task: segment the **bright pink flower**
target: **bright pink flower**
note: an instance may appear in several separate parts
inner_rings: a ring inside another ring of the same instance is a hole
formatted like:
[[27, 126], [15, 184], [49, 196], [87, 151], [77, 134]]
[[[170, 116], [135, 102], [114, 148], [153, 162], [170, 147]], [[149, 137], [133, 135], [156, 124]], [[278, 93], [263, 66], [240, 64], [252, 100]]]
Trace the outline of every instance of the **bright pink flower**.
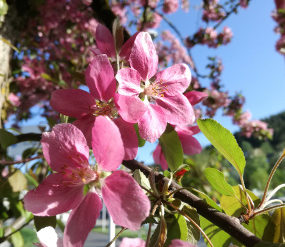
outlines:
[[[192, 155], [200, 153], [202, 150], [202, 148], [199, 142], [192, 136], [200, 132], [198, 126], [194, 126], [180, 125], [175, 127], [175, 131], [176, 131], [180, 140], [183, 150], [184, 153], [188, 155]], [[195, 91], [191, 91], [184, 94], [190, 103], [191, 105], [195, 105], [199, 103], [207, 97], [208, 97], [208, 94], [203, 92]], [[162, 150], [161, 146], [158, 144], [158, 145], [153, 153], [153, 158], [156, 164], [160, 164], [163, 170], [164, 170], [168, 169], [168, 165]]]
[[8, 97], [8, 99], [11, 103], [13, 106], [19, 106], [20, 104], [20, 98], [16, 95], [14, 93], [10, 93]]
[[[141, 32], [137, 36], [130, 54], [129, 61], [132, 68], [124, 68], [118, 71], [116, 78], [119, 83], [117, 99], [118, 110], [121, 116], [127, 121], [138, 121], [140, 135], [147, 141], [154, 142], [165, 130], [167, 122], [174, 125], [184, 124], [191, 124], [195, 121], [193, 109], [191, 105], [183, 94], [189, 85], [191, 80], [191, 74], [189, 68], [184, 64], [177, 64], [157, 73], [158, 59], [154, 45], [149, 34], [145, 32]], [[130, 102], [135, 99], [142, 99], [135, 105]]]
[[177, 11], [179, 4], [178, 0], [164, 0], [163, 7], [163, 12], [167, 13], [170, 14], [168, 13], [173, 13]]
[[[97, 28], [96, 29], [95, 40], [96, 38], [96, 44], [99, 50], [102, 54], [106, 54], [109, 58], [116, 59], [116, 51], [115, 47], [114, 38], [112, 34], [109, 30], [108, 28], [101, 24], [98, 24]], [[133, 43], [138, 33], [136, 33], [127, 40], [121, 48], [119, 54], [120, 57], [125, 59], [128, 60]]]
[[139, 238], [130, 238], [124, 237], [126, 238], [123, 238], [121, 243], [120, 246], [121, 247], [145, 247], [145, 241]]
[[[89, 165], [88, 161], [89, 157], [89, 148], [83, 133], [72, 124], [60, 124], [55, 126], [50, 133], [43, 133], [42, 142], [44, 156], [50, 166], [55, 173], [50, 174], [35, 190], [28, 192], [24, 198], [24, 203], [26, 210], [31, 211], [34, 215], [43, 216], [53, 216], [67, 211], [72, 210], [65, 228], [63, 242], [65, 247], [79, 247], [83, 246], [88, 234], [95, 224], [96, 220], [99, 216], [102, 205], [100, 197], [95, 191], [102, 190], [102, 196], [107, 208], [115, 223], [122, 226], [135, 230], [139, 229], [141, 223], [148, 215], [150, 208], [150, 203], [147, 197], [133, 178], [127, 173], [123, 171], [115, 171], [119, 167], [106, 163], [95, 156], [98, 163], [98, 169], [92, 169]], [[102, 170], [113, 171], [113, 173], [102, 181], [104, 174]], [[91, 187], [88, 193], [84, 197], [83, 188], [87, 184]], [[104, 153], [106, 157], [110, 153]], [[102, 117], [103, 121], [107, 120]]]
[[[73, 124], [77, 126], [84, 134], [90, 147], [92, 142], [93, 151], [97, 153], [99, 158], [100, 154], [106, 158], [105, 155], [107, 150], [103, 150], [104, 145], [101, 143], [106, 143], [106, 149], [109, 149], [109, 162], [115, 166], [119, 165], [114, 161], [121, 163], [123, 159], [129, 160], [135, 158], [138, 148], [137, 136], [133, 124], [124, 121], [123, 119], [119, 118], [114, 99], [116, 87], [116, 83], [113, 69], [106, 55], [97, 55], [90, 64], [87, 69], [85, 75], [87, 84], [91, 94], [79, 89], [65, 89], [53, 91], [50, 104], [55, 110], [65, 115], [73, 117], [77, 119]], [[113, 160], [112, 157], [116, 158]]]
[[170, 245], [168, 246], [171, 247], [196, 247], [196, 245], [191, 244], [187, 242], [177, 239], [173, 239], [175, 240], [172, 240]]

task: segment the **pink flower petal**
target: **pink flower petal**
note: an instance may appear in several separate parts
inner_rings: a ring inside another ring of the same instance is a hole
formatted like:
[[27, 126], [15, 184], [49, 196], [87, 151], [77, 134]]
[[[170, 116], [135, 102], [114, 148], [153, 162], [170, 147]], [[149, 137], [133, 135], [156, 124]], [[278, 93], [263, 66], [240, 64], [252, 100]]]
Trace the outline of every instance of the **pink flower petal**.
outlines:
[[121, 118], [118, 118], [114, 120], [114, 121], [118, 128], [119, 128], [121, 136], [123, 141], [125, 153], [124, 160], [131, 160], [135, 158], [137, 154], [138, 150], [138, 140], [136, 132], [133, 124], [126, 122]]
[[191, 105], [185, 96], [181, 95], [175, 95], [177, 96], [169, 97], [161, 97], [156, 99], [156, 103], [162, 108], [165, 115], [165, 117], [168, 123], [175, 125], [183, 125], [192, 124], [195, 120], [195, 116], [194, 111]]
[[164, 155], [162, 151], [162, 149], [160, 145], [158, 144], [156, 148], [153, 153], [153, 157], [154, 161], [156, 164], [160, 164], [163, 170], [167, 170], [168, 169], [168, 165]]
[[119, 70], [116, 76], [116, 78], [119, 83], [118, 89], [118, 93], [121, 95], [132, 96], [139, 96], [140, 93], [143, 92], [142, 87], [141, 89], [140, 84], [142, 79], [140, 75], [137, 70], [130, 68], [124, 68]]
[[156, 74], [156, 82], [160, 82], [165, 89], [164, 92], [165, 94], [170, 96], [174, 96], [178, 94], [182, 94], [188, 87], [190, 85], [191, 77], [191, 73], [189, 67], [185, 64], [176, 64]]
[[127, 237], [123, 238], [121, 243], [120, 246], [121, 247], [145, 247], [146, 243], [145, 241], [139, 238], [125, 238]]
[[120, 57], [125, 59], [127, 62], [129, 59], [129, 58], [133, 44], [139, 32], [137, 32], [129, 38], [124, 44], [121, 49], [120, 54], [119, 52]]
[[173, 239], [175, 240], [172, 240], [170, 245], [168, 246], [171, 247], [196, 247], [196, 245], [191, 244], [187, 242], [177, 239]]
[[96, 221], [100, 214], [102, 208], [102, 204], [101, 200], [97, 194], [93, 192], [88, 192], [83, 201], [81, 202], [77, 208], [72, 211], [68, 219], [64, 232], [64, 236], [63, 240], [64, 244], [64, 247], [83, 247], [85, 241], [89, 233], [95, 225]]
[[94, 99], [89, 93], [84, 91], [80, 89], [61, 89], [54, 91], [52, 94], [50, 103], [53, 109], [58, 112], [65, 115], [76, 118], [80, 118], [85, 116], [89, 114], [90, 112], [90, 107], [95, 104], [95, 100]]
[[108, 176], [105, 180], [102, 189], [102, 194], [104, 202], [109, 212], [112, 217], [115, 224], [123, 226], [128, 228], [132, 230], [138, 230], [140, 227], [143, 220], [149, 215], [150, 207], [150, 202], [148, 198], [140, 187], [134, 179], [127, 173], [123, 171], [115, 171], [112, 175]]
[[112, 98], [115, 92], [116, 88], [116, 82], [114, 76], [114, 72], [112, 67], [106, 55], [96, 55], [92, 61], [89, 65], [85, 72], [85, 76], [86, 82], [90, 90], [91, 95], [97, 99], [107, 101], [111, 98]]
[[192, 105], [193, 105], [197, 104], [203, 100], [208, 97], [208, 93], [196, 91], [191, 91], [184, 94], [184, 96], [188, 99], [191, 104]]
[[183, 125], [185, 126], [177, 125], [179, 126], [175, 126], [175, 131], [176, 129], [177, 133], [181, 133], [183, 132], [184, 134], [193, 135], [200, 133], [200, 130], [198, 126], [197, 125], [193, 126]]
[[77, 186], [69, 187], [63, 184], [63, 175], [57, 173], [49, 175], [35, 190], [30, 191], [25, 195], [24, 200], [24, 205], [25, 209], [31, 212], [35, 215], [40, 216], [53, 216], [67, 211], [74, 208], [82, 201], [83, 197], [83, 186]]
[[115, 102], [118, 112], [123, 119], [128, 122], [132, 123], [136, 123], [142, 116], [145, 112], [146, 112], [147, 108], [143, 101], [141, 100], [137, 97], [120, 95], [121, 94], [115, 94], [114, 98]]
[[165, 129], [167, 124], [164, 114], [163, 109], [159, 106], [153, 104], [149, 104], [147, 110], [144, 114], [140, 119], [138, 123], [140, 136], [144, 139], [150, 142], [154, 142], [156, 140], [161, 136]]
[[183, 151], [184, 153], [188, 155], [192, 155], [200, 153], [202, 150], [202, 148], [200, 144], [197, 140], [197, 139], [192, 136], [193, 135], [186, 134], [182, 132], [178, 132], [178, 135], [182, 145]]
[[115, 57], [116, 53], [115, 52], [115, 48], [114, 39], [111, 32], [110, 32], [108, 28], [101, 24], [98, 24], [95, 35], [96, 43], [97, 46], [100, 50], [102, 54], [106, 54], [109, 57]]
[[119, 129], [113, 121], [107, 117], [101, 116], [96, 117], [94, 126], [92, 130], [92, 147], [95, 158], [99, 165], [103, 170], [110, 171], [116, 170], [122, 162], [124, 155], [124, 148], [123, 143]]
[[81, 130], [85, 137], [88, 145], [90, 147], [92, 146], [91, 142], [92, 138], [92, 129], [94, 125], [96, 117], [92, 115], [89, 115], [85, 117], [77, 120], [72, 123], [74, 125], [79, 129]]
[[86, 140], [82, 132], [76, 127], [72, 124], [59, 124], [54, 126], [51, 132], [43, 132], [41, 142], [44, 156], [47, 162], [54, 171], [61, 172], [64, 166], [80, 167], [84, 167], [89, 166], [88, 160], [89, 158], [89, 148], [87, 144]]
[[157, 70], [158, 62], [158, 58], [155, 47], [153, 43], [150, 35], [146, 32], [140, 32], [136, 37], [131, 52], [129, 60], [132, 68], [136, 69], [144, 80], [147, 80], [154, 76]]

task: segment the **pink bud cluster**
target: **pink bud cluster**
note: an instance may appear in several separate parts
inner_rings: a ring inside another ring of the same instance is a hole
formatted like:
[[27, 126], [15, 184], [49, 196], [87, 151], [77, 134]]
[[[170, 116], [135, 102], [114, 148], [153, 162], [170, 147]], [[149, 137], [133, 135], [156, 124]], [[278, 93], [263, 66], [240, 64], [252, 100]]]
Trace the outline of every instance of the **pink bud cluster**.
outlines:
[[282, 54], [283, 55], [285, 55], [285, 1], [281, 0], [275, 0], [276, 9], [273, 13], [272, 15], [274, 20], [276, 21], [278, 25], [275, 29], [275, 32], [280, 34], [280, 37], [276, 44], [276, 50]]
[[196, 32], [192, 38], [188, 36], [185, 40], [185, 45], [190, 48], [197, 44], [202, 44], [212, 48], [216, 48], [220, 45], [225, 45], [229, 43], [231, 41], [233, 34], [230, 28], [225, 26], [222, 32], [218, 33], [215, 29], [211, 27], [207, 27], [206, 29], [201, 28]]

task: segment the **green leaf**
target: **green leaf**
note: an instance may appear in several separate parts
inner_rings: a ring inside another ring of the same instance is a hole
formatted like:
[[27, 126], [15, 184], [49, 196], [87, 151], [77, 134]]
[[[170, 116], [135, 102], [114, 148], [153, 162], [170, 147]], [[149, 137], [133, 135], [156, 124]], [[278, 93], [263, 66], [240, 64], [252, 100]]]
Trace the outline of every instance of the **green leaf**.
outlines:
[[146, 141], [143, 139], [141, 137], [139, 133], [139, 131], [138, 124], [134, 124], [134, 127], [137, 135], [138, 141], [138, 145], [139, 147], [143, 147], [144, 146]]
[[[233, 216], [239, 217], [241, 214], [246, 212], [247, 203], [246, 199], [245, 194], [241, 188], [239, 187], [241, 186], [235, 186], [231, 187], [233, 188], [235, 195], [236, 196], [228, 196], [224, 195], [221, 197], [220, 204], [222, 208], [228, 215]], [[260, 200], [254, 193], [248, 190], [247, 191], [247, 192], [254, 202], [257, 205]]]
[[214, 189], [220, 193], [224, 195], [230, 195], [228, 196], [234, 195], [234, 191], [231, 185], [229, 185], [226, 181], [223, 173], [218, 170], [214, 168], [206, 168], [204, 172], [205, 175], [207, 179]]
[[14, 144], [17, 143], [17, 137], [15, 136], [11, 133], [3, 129], [0, 129], [0, 144], [3, 149], [5, 149], [9, 146]]
[[20, 192], [25, 189], [27, 188], [27, 180], [24, 174], [19, 170], [17, 170], [14, 174], [9, 177], [8, 180], [13, 192]]
[[221, 212], [222, 212], [222, 208], [217, 205], [216, 202], [213, 201], [208, 195], [203, 192], [196, 189], [192, 189], [197, 193], [198, 193], [198, 196], [206, 201], [207, 204]]
[[213, 119], [197, 119], [197, 123], [200, 129], [207, 138], [218, 151], [233, 165], [238, 172], [240, 176], [242, 176], [246, 162], [243, 152], [237, 143], [235, 138], [230, 131], [225, 128]]
[[180, 239], [186, 241], [188, 236], [187, 222], [183, 216], [178, 214], [174, 214], [172, 217], [167, 219], [167, 239], [165, 243], [165, 246], [168, 246], [173, 239]]
[[13, 245], [19, 247], [24, 247], [24, 240], [20, 232], [18, 231], [12, 235], [11, 238]]
[[38, 185], [38, 183], [35, 178], [30, 175], [31, 174], [26, 173], [24, 174], [27, 179], [28, 183], [32, 184], [33, 185], [35, 186], [33, 187], [37, 187]]
[[183, 151], [182, 146], [177, 133], [174, 129], [173, 127], [168, 124], [166, 131], [165, 131], [159, 139], [159, 142], [161, 146], [162, 150], [167, 162], [168, 166], [172, 172], [173, 171], [174, 171], [182, 165], [183, 161]]
[[0, 0], [0, 16], [2, 16], [6, 15], [6, 14], [8, 10], [8, 6], [6, 2], [6, 0]]
[[49, 226], [53, 227], [54, 229], [56, 226], [56, 216], [43, 216], [45, 217], [38, 216], [34, 216], [34, 224], [36, 228], [37, 232], [38, 231], [43, 228]]
[[[188, 221], [186, 221], [187, 223], [187, 230], [188, 228], [187, 235], [187, 242], [191, 242], [192, 244], [196, 244], [200, 239], [200, 232], [198, 228], [192, 223]], [[198, 214], [196, 210], [197, 209], [192, 208], [188, 205], [187, 204], [183, 206], [182, 211], [187, 215], [198, 225], [200, 225], [199, 215]]]
[[146, 174], [142, 173], [139, 169], [136, 169], [133, 174], [134, 178], [138, 183], [140, 185], [147, 189], [151, 190], [150, 182], [149, 181], [145, 175]]
[[270, 222], [266, 228], [264, 232], [264, 235], [262, 239], [267, 241], [271, 241], [275, 243], [285, 243], [285, 208], [279, 208], [281, 209], [276, 209], [271, 217]]
[[[219, 228], [211, 222], [204, 218], [205, 217], [200, 216], [200, 225], [213, 244], [215, 246], [220, 247], [229, 246], [231, 242], [231, 236]], [[208, 247], [209, 246], [210, 246], [206, 240], [205, 241]]]
[[6, 44], [11, 48], [17, 52], [19, 53], [20, 51], [16, 48], [18, 47], [16, 47], [8, 40], [2, 37], [0, 37], [0, 40]]

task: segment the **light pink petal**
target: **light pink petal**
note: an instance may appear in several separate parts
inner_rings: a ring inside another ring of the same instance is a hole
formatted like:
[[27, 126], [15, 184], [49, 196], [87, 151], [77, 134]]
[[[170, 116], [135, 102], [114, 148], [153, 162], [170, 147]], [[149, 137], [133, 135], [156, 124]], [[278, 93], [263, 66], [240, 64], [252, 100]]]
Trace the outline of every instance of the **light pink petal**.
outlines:
[[115, 46], [114, 39], [111, 33], [108, 28], [101, 24], [98, 24], [95, 35], [96, 43], [97, 46], [100, 50], [102, 54], [106, 54], [109, 57], [115, 57]]
[[153, 157], [154, 161], [156, 164], [160, 164], [163, 170], [167, 170], [168, 169], [168, 165], [164, 155], [162, 151], [162, 149], [160, 145], [158, 144], [156, 148], [153, 153]]
[[183, 132], [179, 132], [178, 135], [182, 145], [183, 151], [184, 153], [188, 155], [192, 155], [200, 153], [202, 150], [202, 148], [200, 144], [197, 140], [196, 138], [195, 138], [191, 135], [187, 134]]
[[30, 191], [25, 195], [24, 200], [24, 206], [26, 210], [31, 212], [35, 215], [40, 216], [53, 216], [67, 211], [74, 208], [82, 201], [83, 197], [83, 186], [75, 186], [69, 187], [63, 184], [64, 176], [58, 173], [49, 175], [35, 190]]
[[184, 94], [184, 96], [188, 99], [191, 104], [192, 105], [193, 105], [197, 104], [203, 100], [208, 97], [208, 93], [196, 91], [191, 91]]
[[170, 245], [168, 246], [171, 247], [196, 247], [196, 245], [191, 244], [187, 242], [177, 239], [173, 239], [175, 240], [172, 240]]
[[149, 215], [150, 207], [150, 202], [148, 198], [135, 180], [127, 173], [123, 171], [116, 171], [111, 175], [104, 180], [104, 184], [102, 188], [102, 194], [104, 202], [109, 212], [112, 217], [115, 224], [128, 228], [132, 230], [138, 230], [140, 227], [143, 220]]
[[88, 192], [85, 197], [83, 201], [79, 205], [79, 206], [72, 211], [68, 219], [64, 232], [64, 237], [63, 239], [64, 243], [64, 247], [83, 247], [85, 241], [89, 233], [95, 225], [96, 221], [100, 214], [102, 208], [102, 204], [101, 200], [97, 194], [93, 192]]
[[79, 167], [84, 167], [89, 166], [88, 160], [89, 158], [89, 148], [87, 144], [86, 140], [82, 132], [76, 127], [72, 124], [64, 124], [59, 124], [54, 126], [51, 132], [43, 132], [41, 142], [44, 156], [47, 162], [54, 171], [61, 172], [64, 166]]
[[120, 57], [125, 59], [127, 62], [129, 59], [129, 58], [133, 44], [139, 32], [137, 32], [129, 38], [124, 44], [121, 49], [120, 54], [119, 52]]
[[198, 126], [197, 125], [193, 126], [183, 125], [184, 126], [180, 125], [177, 125], [179, 126], [175, 126], [175, 131], [176, 129], [177, 133], [181, 133], [183, 132], [184, 134], [193, 135], [200, 133], [200, 130]]
[[164, 114], [163, 109], [159, 106], [153, 104], [149, 104], [147, 110], [144, 114], [140, 119], [138, 123], [139, 131], [141, 137], [146, 140], [150, 142], [154, 142], [155, 141], [161, 136], [165, 129], [167, 124]]
[[106, 55], [96, 55], [92, 61], [89, 65], [85, 72], [85, 77], [87, 85], [88, 86], [93, 97], [97, 99], [107, 101], [111, 98], [112, 98], [115, 92], [116, 88], [116, 83], [113, 69]]
[[150, 35], [146, 32], [140, 32], [136, 37], [131, 52], [129, 60], [132, 68], [136, 69], [144, 80], [147, 80], [154, 76], [157, 70], [158, 62], [158, 58], [155, 47], [153, 43]]
[[37, 236], [40, 242], [40, 244], [35, 244], [36, 246], [45, 247], [63, 247], [63, 239], [59, 237], [54, 228], [50, 226], [40, 229], [37, 233]]
[[138, 150], [138, 140], [136, 132], [133, 124], [131, 123], [125, 122], [122, 118], [118, 118], [114, 120], [115, 124], [116, 124], [120, 131], [121, 137], [123, 141], [125, 153], [124, 158], [124, 160], [131, 160], [135, 158], [137, 154]]
[[176, 64], [156, 74], [156, 82], [159, 82], [164, 88], [164, 94], [171, 96], [174, 96], [178, 94], [182, 94], [188, 87], [190, 85], [191, 77], [191, 73], [189, 67], [185, 64]]
[[112, 120], [107, 117], [100, 116], [96, 118], [94, 126], [92, 130], [92, 147], [95, 158], [97, 162], [101, 168], [106, 171], [112, 171], [117, 169], [121, 164], [124, 157], [124, 147], [120, 132], [117, 126]]
[[142, 116], [145, 112], [146, 112], [147, 108], [143, 101], [139, 99], [141, 98], [130, 96], [126, 96], [118, 94], [115, 94], [114, 98], [115, 102], [118, 112], [123, 119], [128, 122], [132, 123], [136, 123]]
[[90, 107], [95, 104], [95, 101], [93, 97], [87, 92], [80, 89], [61, 89], [54, 91], [52, 94], [50, 103], [53, 109], [58, 112], [65, 115], [76, 118], [80, 118], [85, 116], [89, 114], [90, 112]]
[[195, 116], [194, 111], [191, 105], [185, 96], [181, 95], [175, 95], [177, 96], [169, 97], [161, 97], [156, 99], [156, 103], [162, 108], [165, 115], [165, 117], [168, 123], [175, 125], [183, 125], [192, 124], [195, 120]]
[[140, 75], [137, 70], [130, 68], [124, 68], [120, 70], [119, 70], [116, 76], [116, 78], [119, 83], [118, 89], [118, 93], [121, 95], [132, 96], [139, 96], [140, 93], [144, 91], [142, 89], [140, 86], [142, 79]]
[[72, 123], [74, 125], [79, 129], [81, 130], [85, 137], [88, 145], [89, 147], [93, 146], [91, 145], [92, 135], [92, 129], [94, 125], [96, 117], [92, 115], [89, 115], [85, 117], [77, 120]]
[[121, 242], [120, 247], [145, 247], [146, 243], [145, 241], [139, 238], [130, 238], [124, 237]]

